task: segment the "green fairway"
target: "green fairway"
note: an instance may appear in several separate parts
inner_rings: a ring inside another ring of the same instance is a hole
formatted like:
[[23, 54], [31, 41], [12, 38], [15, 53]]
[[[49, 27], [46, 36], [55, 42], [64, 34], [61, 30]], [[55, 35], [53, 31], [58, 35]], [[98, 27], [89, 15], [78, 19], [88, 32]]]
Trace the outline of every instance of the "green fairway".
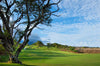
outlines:
[[[38, 49], [25, 49], [27, 50], [23, 50], [19, 57], [19, 58], [22, 62], [24, 65], [22, 66], [28, 65], [37, 66], [35, 65], [46, 66], [100, 66], [100, 57], [99, 59], [100, 55], [100, 54], [84, 54], [72, 53], [64, 51], [60, 51], [56, 50], [57, 51], [52, 50], [48, 50]], [[6, 66], [13, 65], [11, 66], [16, 65], [18, 66], [18, 64], [10, 64], [2, 62], [1, 61], [0, 66], [4, 66], [4, 65]]]

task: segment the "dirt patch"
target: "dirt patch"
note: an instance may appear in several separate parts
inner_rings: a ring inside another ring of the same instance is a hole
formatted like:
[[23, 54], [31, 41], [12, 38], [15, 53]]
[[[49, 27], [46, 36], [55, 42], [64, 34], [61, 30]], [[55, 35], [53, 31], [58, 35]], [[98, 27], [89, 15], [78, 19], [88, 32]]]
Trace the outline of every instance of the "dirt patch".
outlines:
[[100, 48], [76, 48], [74, 49], [79, 51], [77, 52], [84, 53], [100, 53]]
[[70, 50], [62, 49], [61, 50], [61, 51], [65, 51], [73, 53], [78, 53], [80, 52], [75, 52]]

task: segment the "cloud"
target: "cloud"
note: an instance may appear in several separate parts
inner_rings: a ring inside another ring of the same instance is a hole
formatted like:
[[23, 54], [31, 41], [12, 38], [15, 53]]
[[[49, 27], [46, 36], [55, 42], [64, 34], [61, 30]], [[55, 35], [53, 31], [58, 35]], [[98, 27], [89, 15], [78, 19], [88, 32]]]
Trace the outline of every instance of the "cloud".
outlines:
[[[70, 45], [75, 46], [93, 46], [97, 47], [99, 46], [100, 48], [100, 28], [99, 30], [100, 26], [100, 12], [99, 14], [100, 10], [100, 0], [61, 0], [63, 1], [59, 4], [60, 10], [57, 14], [56, 12], [57, 15], [62, 15], [58, 18], [54, 18], [53, 16], [55, 24], [54, 22], [52, 26], [53, 27], [50, 27], [44, 30], [46, 31], [42, 31], [41, 35], [42, 34], [44, 34], [47, 36], [42, 36], [41, 40], [46, 41], [46, 40], [53, 43], [53, 42], [57, 42], [58, 43]], [[53, 2], [57, 2], [59, 0], [53, 0]]]
[[29, 44], [32, 44], [38, 41], [41, 41], [40, 37], [36, 34], [32, 33], [32, 34], [29, 38]]
[[[100, 10], [100, 0], [61, 0], [63, 1], [59, 4], [60, 8], [62, 11], [58, 13], [61, 15], [61, 16], [67, 18], [65, 17], [70, 17], [83, 16], [85, 20], [86, 18], [86, 20], [99, 19], [100, 17], [100, 12], [99, 14]], [[55, 2], [58, 0], [54, 0]]]
[[98, 47], [99, 46], [100, 48], [100, 41], [99, 43], [100, 39], [100, 28], [99, 30], [100, 26], [100, 22], [96, 23], [92, 23], [85, 22], [83, 23], [70, 24], [70, 25], [56, 23], [53, 25], [56, 25], [50, 28], [49, 27], [49, 31], [47, 31], [48, 29], [44, 31], [43, 30], [43, 35], [44, 33], [48, 36], [44, 37], [42, 37], [41, 40], [45, 41], [49, 39], [49, 42], [54, 43], [55, 42], [68, 45], [77, 46], [93, 46]]

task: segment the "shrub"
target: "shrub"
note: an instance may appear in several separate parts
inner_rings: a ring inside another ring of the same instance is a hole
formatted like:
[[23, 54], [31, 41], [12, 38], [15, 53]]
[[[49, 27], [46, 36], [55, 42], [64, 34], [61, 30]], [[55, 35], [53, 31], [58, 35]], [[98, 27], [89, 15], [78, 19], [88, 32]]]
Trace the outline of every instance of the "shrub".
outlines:
[[69, 50], [71, 50], [71, 51], [75, 49], [75, 47], [69, 46]]
[[4, 54], [5, 56], [7, 53], [5, 49], [2, 45], [1, 43], [0, 46], [0, 55]]
[[3, 48], [2, 44], [0, 44], [0, 51], [5, 51], [4, 46]]
[[50, 47], [61, 48], [67, 48], [68, 46], [67, 45], [63, 45], [56, 43], [51, 43], [53, 44], [47, 43], [47, 47], [49, 48]]
[[78, 50], [73, 50], [74, 52], [78, 52]]

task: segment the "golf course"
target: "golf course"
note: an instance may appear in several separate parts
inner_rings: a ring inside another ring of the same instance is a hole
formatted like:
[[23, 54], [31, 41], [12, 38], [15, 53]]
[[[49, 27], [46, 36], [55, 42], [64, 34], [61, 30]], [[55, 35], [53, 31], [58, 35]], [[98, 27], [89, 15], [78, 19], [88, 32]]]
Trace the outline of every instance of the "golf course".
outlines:
[[0, 62], [0, 66], [17, 66], [15, 65], [20, 66], [100, 66], [100, 54], [95, 54], [81, 53], [74, 53], [65, 51], [61, 51], [55, 48], [49, 48], [49, 49], [45, 47], [41, 47], [39, 48], [27, 48], [23, 50], [22, 51], [20, 55], [19, 56], [20, 62], [21, 60], [23, 64], [22, 65], [18, 64], [15, 64], [7, 62], [8, 60], [8, 55], [0, 55], [0, 61], [3, 61], [1, 62]]
[[0, 0], [0, 66], [100, 66], [100, 0]]

